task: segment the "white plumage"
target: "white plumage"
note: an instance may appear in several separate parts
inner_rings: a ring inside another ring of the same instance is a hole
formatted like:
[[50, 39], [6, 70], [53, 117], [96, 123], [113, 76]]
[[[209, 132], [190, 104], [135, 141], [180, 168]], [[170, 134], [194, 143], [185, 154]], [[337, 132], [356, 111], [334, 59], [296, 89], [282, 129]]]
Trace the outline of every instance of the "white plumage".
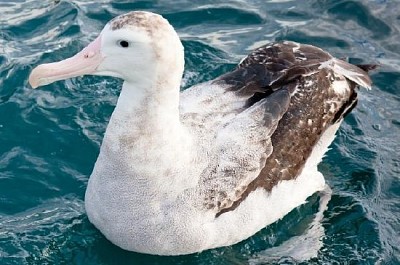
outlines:
[[[90, 221], [113, 243], [127, 250], [160, 255], [175, 255], [192, 253], [212, 248], [230, 245], [247, 238], [266, 226], [276, 221], [301, 204], [312, 194], [324, 188], [325, 182], [317, 167], [340, 125], [343, 110], [351, 109], [353, 103], [346, 105], [354, 92], [355, 82], [370, 87], [370, 80], [364, 71], [332, 57], [316, 47], [289, 42], [262, 47], [243, 60], [237, 70], [216, 80], [197, 85], [181, 93], [179, 89], [184, 68], [183, 47], [174, 29], [161, 16], [146, 12], [132, 12], [116, 18], [107, 24], [96, 40], [76, 56], [58, 63], [42, 65], [33, 70], [29, 80], [33, 87], [84, 74], [108, 75], [125, 79], [122, 90], [106, 131], [99, 155], [88, 184], [85, 199], [86, 210]], [[272, 156], [280, 157], [276, 144], [287, 140], [288, 144], [303, 140], [279, 127], [289, 119], [293, 119], [293, 132], [308, 125], [313, 146], [300, 149], [308, 156], [303, 160], [295, 161], [273, 158], [280, 169], [270, 167], [270, 171], [278, 170], [271, 180], [263, 173]], [[298, 119], [289, 118], [302, 112], [300, 102], [316, 87], [319, 80], [325, 80], [327, 98], [317, 95], [323, 108], [320, 116], [327, 120], [315, 120], [304, 114]], [[290, 62], [277, 60], [281, 55], [294, 57]], [[309, 51], [321, 54], [321, 58], [308, 58]], [[270, 56], [268, 52], [276, 48], [279, 52], [276, 58]]]

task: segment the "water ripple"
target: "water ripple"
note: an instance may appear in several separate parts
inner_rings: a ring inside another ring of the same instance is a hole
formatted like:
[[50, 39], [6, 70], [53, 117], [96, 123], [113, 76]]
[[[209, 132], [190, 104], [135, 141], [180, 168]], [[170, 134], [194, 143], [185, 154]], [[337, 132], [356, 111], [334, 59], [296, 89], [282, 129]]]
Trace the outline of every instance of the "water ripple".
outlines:
[[[288, 0], [247, 0], [153, 1], [68, 0], [28, 1], [13, 0], [0, 4], [0, 168], [0, 264], [268, 264], [396, 264], [400, 262], [400, 216], [400, 160], [398, 154], [400, 147], [400, 20], [398, 3], [394, 1], [374, 0], [314, 0], [310, 1]], [[181, 257], [160, 257], [127, 252], [111, 244], [88, 222], [83, 208], [85, 187], [98, 153], [106, 126], [117, 100], [121, 81], [109, 78], [91, 77], [78, 78], [54, 84], [39, 90], [31, 90], [27, 83], [28, 74], [34, 65], [65, 58], [74, 54], [95, 38], [105, 23], [114, 16], [136, 9], [154, 11], [162, 14], [170, 20], [183, 40], [186, 59], [183, 88], [211, 79], [233, 68], [239, 60], [251, 50], [270, 41], [287, 39], [318, 45], [338, 57], [347, 58], [354, 63], [378, 63], [381, 67], [371, 75], [375, 86], [371, 91], [360, 90], [358, 107], [346, 118], [331, 149], [320, 166], [332, 191], [332, 197], [322, 215], [317, 212], [322, 198], [315, 194], [303, 205], [249, 239], [236, 245]], [[292, 246], [296, 239], [308, 239], [316, 247], [306, 261], [297, 260], [296, 255], [281, 251]], [[314, 241], [308, 236], [315, 231], [325, 233]], [[272, 252], [281, 254], [271, 259]], [[313, 222], [317, 216], [318, 224]]]

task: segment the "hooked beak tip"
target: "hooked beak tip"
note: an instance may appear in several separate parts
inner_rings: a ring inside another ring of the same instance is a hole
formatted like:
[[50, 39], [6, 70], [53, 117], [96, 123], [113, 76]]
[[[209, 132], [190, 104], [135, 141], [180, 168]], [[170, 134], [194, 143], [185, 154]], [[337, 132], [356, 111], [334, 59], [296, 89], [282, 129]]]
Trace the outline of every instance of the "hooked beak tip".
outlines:
[[29, 81], [30, 86], [34, 89], [42, 85], [45, 85], [43, 81], [39, 76], [40, 70], [42, 65], [40, 65], [34, 68], [29, 76], [28, 83]]

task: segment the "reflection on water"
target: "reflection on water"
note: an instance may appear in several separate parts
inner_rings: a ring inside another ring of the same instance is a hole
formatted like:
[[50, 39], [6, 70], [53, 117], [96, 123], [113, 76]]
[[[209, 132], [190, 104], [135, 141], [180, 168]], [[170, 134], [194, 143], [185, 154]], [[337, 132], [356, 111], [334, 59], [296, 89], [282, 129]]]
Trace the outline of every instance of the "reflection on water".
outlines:
[[313, 258], [317, 258], [320, 251], [323, 245], [322, 241], [325, 236], [325, 230], [322, 223], [325, 211], [327, 210], [329, 201], [330, 201], [332, 195], [332, 191], [329, 186], [326, 186], [324, 190], [320, 192], [320, 198], [318, 212], [316, 213], [314, 218], [307, 228], [303, 231], [301, 235], [293, 236], [278, 246], [269, 248], [257, 254], [257, 257], [250, 260], [250, 264], [264, 264], [268, 262], [274, 262], [279, 261], [282, 257], [286, 257], [296, 262], [300, 262], [307, 261]]
[[[254, 264], [277, 263], [348, 264], [399, 263], [400, 229], [400, 159], [398, 153], [400, 149], [400, 11], [397, 1], [373, 0], [328, 0], [316, 1], [284, 0], [173, 1], [85, 1], [29, 1], [13, 0], [0, 4], [0, 255], [0, 264]], [[59, 82], [40, 90], [31, 90], [27, 84], [27, 77], [32, 67], [40, 63], [62, 59], [75, 53], [95, 37], [107, 21], [118, 14], [137, 9], [159, 12], [170, 20], [184, 41], [186, 60], [183, 88], [215, 77], [233, 68], [237, 62], [251, 50], [269, 41], [286, 39], [318, 45], [336, 56], [358, 63], [380, 63], [380, 67], [372, 76], [375, 85], [371, 91], [360, 90], [358, 107], [346, 118], [331, 149], [320, 166], [332, 191], [332, 195], [316, 194], [305, 204], [249, 239], [233, 246], [182, 257], [158, 257], [126, 252], [111, 244], [88, 222], [83, 205], [85, 187], [95, 161], [106, 125], [116, 102], [121, 81], [110, 78], [88, 77]]]

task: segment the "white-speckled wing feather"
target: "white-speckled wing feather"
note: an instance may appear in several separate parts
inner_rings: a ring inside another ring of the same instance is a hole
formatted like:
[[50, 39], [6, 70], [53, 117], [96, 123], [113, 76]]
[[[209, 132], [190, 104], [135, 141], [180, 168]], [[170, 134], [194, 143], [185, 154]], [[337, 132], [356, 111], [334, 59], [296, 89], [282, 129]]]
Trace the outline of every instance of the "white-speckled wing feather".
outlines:
[[203, 199], [197, 201], [199, 207], [217, 212], [230, 206], [239, 198], [250, 182], [256, 178], [264, 166], [267, 158], [271, 153], [273, 149], [270, 138], [277, 126], [279, 121], [289, 107], [290, 97], [289, 92], [285, 89], [279, 90], [268, 97], [245, 109], [246, 98], [241, 97], [236, 94], [216, 85], [195, 87], [183, 94], [184, 102], [181, 106], [181, 118], [200, 144], [201, 149], [198, 149], [199, 165], [203, 166], [198, 186], [195, 192], [196, 196]]
[[238, 200], [249, 184], [258, 176], [265, 165], [265, 161], [272, 152], [271, 136], [275, 130], [280, 120], [289, 106], [290, 96], [287, 90], [280, 90], [269, 97], [258, 102], [248, 109], [240, 113], [221, 129], [216, 136], [214, 150], [214, 156], [209, 165], [203, 172], [200, 179], [201, 184], [198, 191], [204, 200], [206, 209], [212, 209], [218, 212], [231, 206], [237, 200]]
[[345, 61], [334, 58], [320, 64], [319, 69], [329, 69], [333, 70], [336, 74], [340, 74], [357, 84], [368, 89], [371, 89], [371, 86], [372, 82], [368, 74], [362, 69]]
[[182, 92], [180, 96], [180, 107], [181, 121], [189, 127], [193, 127], [212, 126], [207, 128], [207, 130], [213, 129], [213, 127], [217, 126], [231, 118], [239, 112], [243, 110], [246, 98], [242, 98], [240, 97], [232, 91], [228, 91], [228, 86], [226, 85], [214, 84], [214, 81], [209, 81], [190, 88]]

